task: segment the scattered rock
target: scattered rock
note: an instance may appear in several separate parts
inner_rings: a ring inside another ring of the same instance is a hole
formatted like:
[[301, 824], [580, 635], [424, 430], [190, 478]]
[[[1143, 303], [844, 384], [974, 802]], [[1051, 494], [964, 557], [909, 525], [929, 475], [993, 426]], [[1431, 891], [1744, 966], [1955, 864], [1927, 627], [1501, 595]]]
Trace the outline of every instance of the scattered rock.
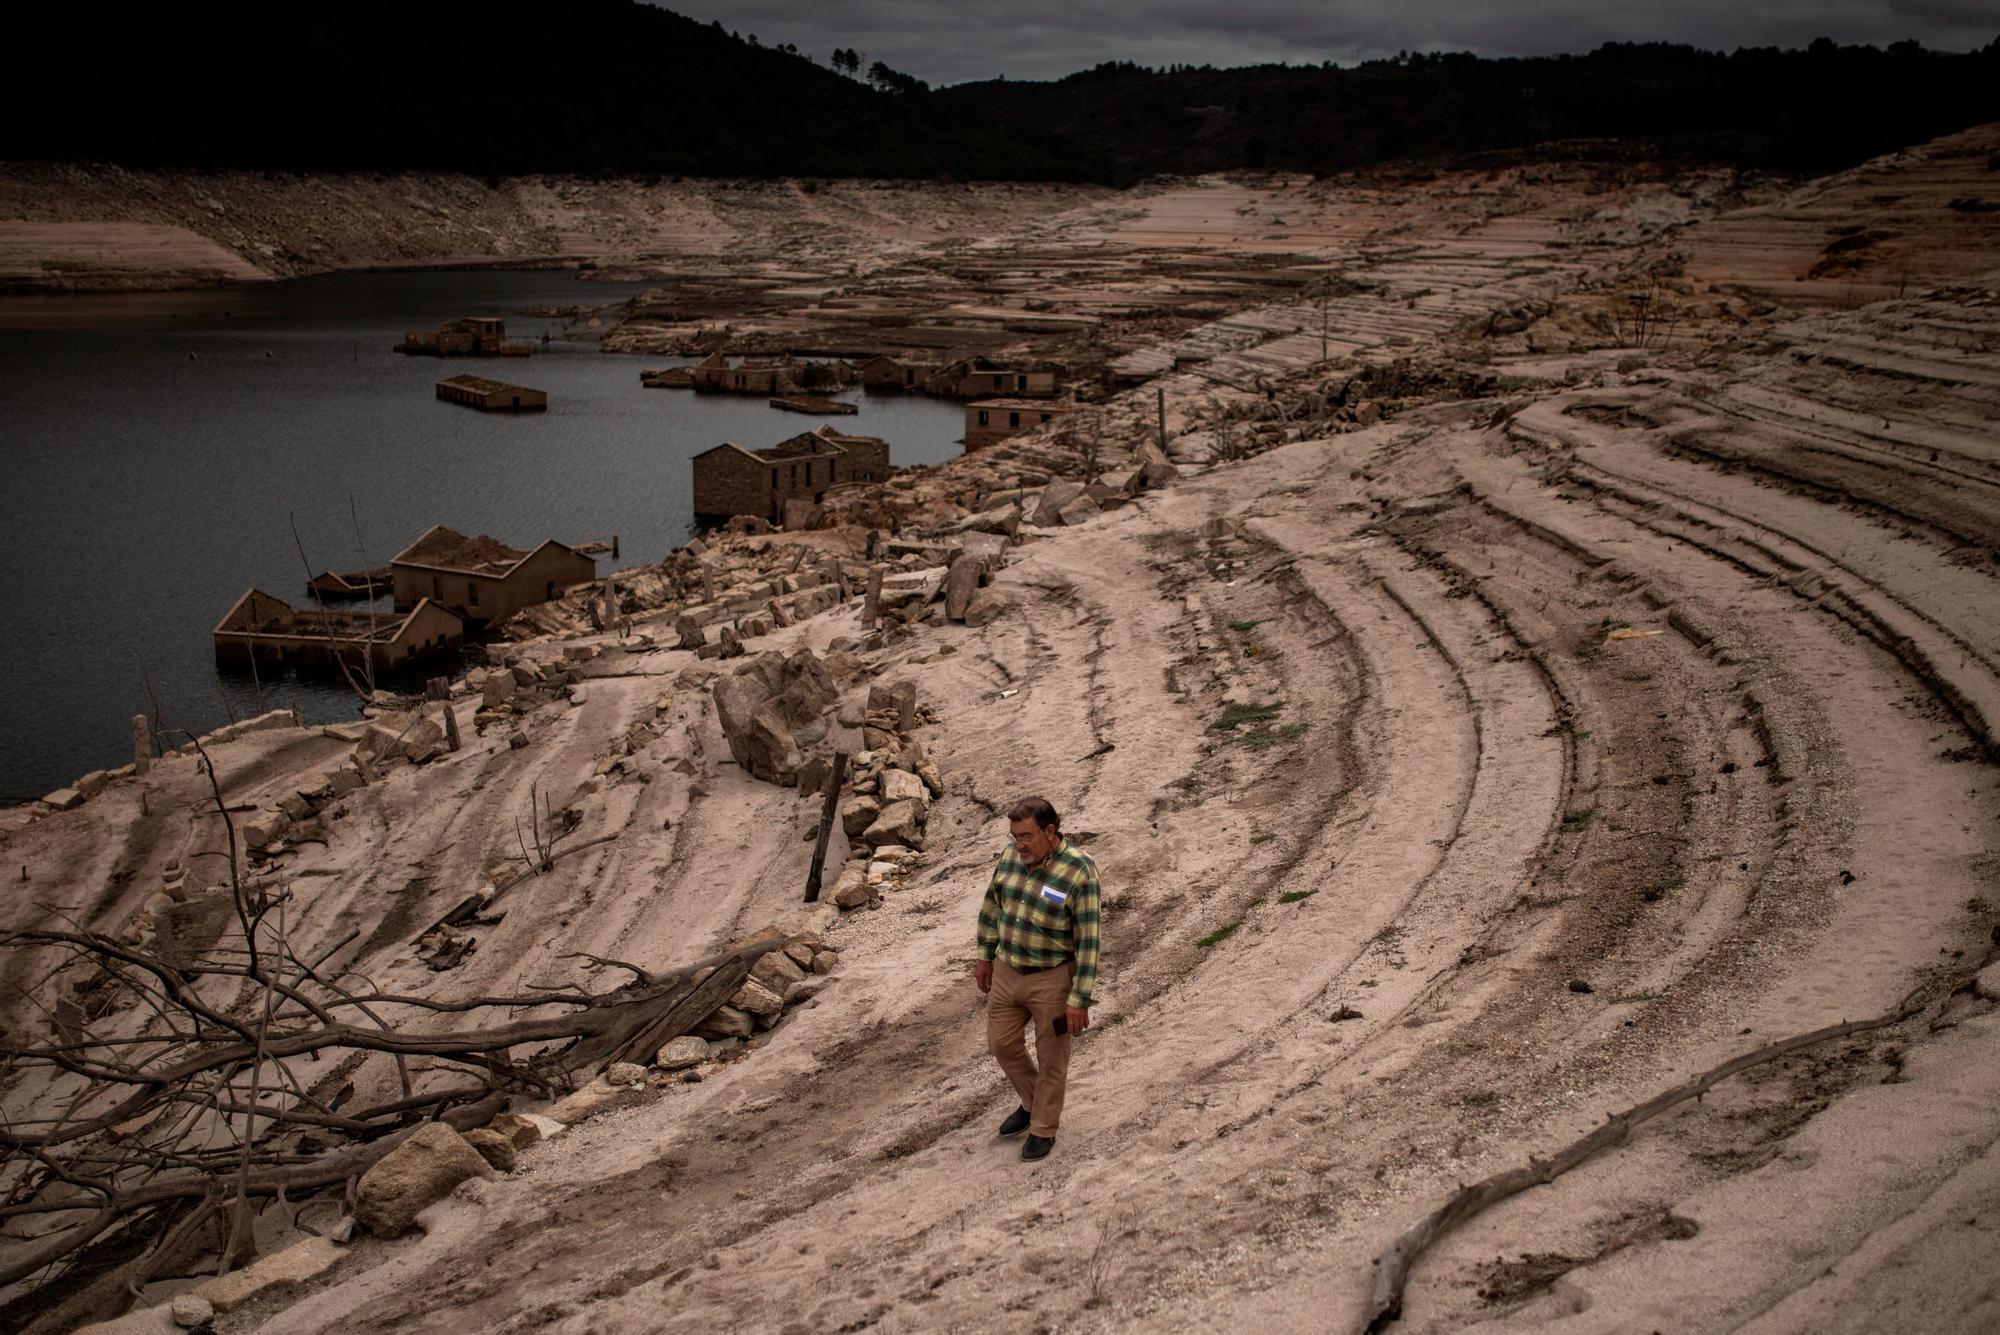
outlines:
[[463, 1138], [490, 1167], [500, 1172], [512, 1172], [517, 1163], [516, 1148], [509, 1138], [492, 1129], [482, 1128], [463, 1133]]
[[990, 586], [978, 591], [968, 603], [962, 620], [969, 626], [980, 627], [989, 624], [1007, 611], [1011, 606], [1011, 600]]
[[208, 1300], [193, 1292], [177, 1295], [170, 1304], [170, 1315], [175, 1325], [184, 1328], [195, 1328], [206, 1324], [214, 1318], [216, 1310]]
[[525, 1148], [542, 1139], [542, 1131], [535, 1121], [524, 1115], [512, 1113], [502, 1113], [493, 1118], [486, 1128], [504, 1137], [517, 1149]]
[[713, 1039], [747, 1039], [754, 1031], [753, 1019], [748, 1013], [730, 1005], [723, 1005], [696, 1026], [692, 1032], [701, 1037]]
[[505, 669], [489, 673], [481, 687], [482, 707], [491, 708], [511, 700], [517, 689], [517, 681], [513, 671]]
[[1596, 989], [1588, 982], [1581, 979], [1573, 979], [1568, 984], [1568, 990], [1573, 993], [1582, 994], [1591, 994]]
[[[305, 1283], [320, 1276], [342, 1259], [344, 1251], [328, 1238], [309, 1238], [261, 1258], [245, 1269], [206, 1282], [192, 1291], [220, 1312], [228, 1312], [269, 1290]], [[455, 1139], [457, 1134], [441, 1124], [430, 1124]], [[465, 1153], [478, 1163], [477, 1155], [465, 1147]]]
[[884, 806], [877, 798], [866, 796], [849, 798], [842, 809], [842, 827], [849, 838], [857, 838], [874, 823]]
[[802, 1003], [816, 996], [831, 980], [822, 976], [805, 977], [789, 986], [782, 997], [786, 1005], [790, 1006]]
[[[867, 882], [865, 868], [851, 867], [843, 870], [831, 896], [833, 902], [839, 909], [856, 909], [866, 906], [874, 897], [874, 888]], [[815, 955], [814, 966], [816, 971], [820, 956]]]
[[573, 1126], [612, 1110], [647, 1101], [651, 1096], [650, 1086], [643, 1082], [635, 1085], [613, 1086], [603, 1079], [598, 1079], [565, 1096], [546, 1110], [546, 1115], [565, 1126]]
[[635, 1063], [622, 1062], [611, 1064], [605, 1073], [604, 1079], [610, 1086], [619, 1087], [638, 1085], [644, 1082], [646, 1078], [645, 1068]]
[[2000, 961], [1986, 967], [1976, 977], [1973, 984], [1975, 994], [1986, 1000], [2000, 1002]]
[[773, 993], [782, 996], [787, 988], [806, 976], [805, 968], [809, 966], [810, 956], [804, 967], [789, 957], [786, 949], [766, 953], [758, 959], [752, 969], [751, 978]]
[[686, 1069], [708, 1059], [710, 1046], [704, 1039], [693, 1035], [683, 1035], [669, 1041], [656, 1054], [655, 1065], [662, 1070], [673, 1071]]
[[925, 813], [929, 798], [929, 791], [923, 780], [916, 774], [897, 768], [883, 771], [880, 777], [880, 791], [883, 802], [891, 804], [908, 800], [918, 804], [920, 820]]
[[781, 995], [772, 991], [753, 978], [745, 981], [739, 989], [730, 999], [728, 1005], [753, 1017], [768, 1017], [780, 1014], [784, 1008]]
[[1065, 525], [1077, 525], [1097, 516], [1102, 512], [1100, 505], [1088, 495], [1080, 495], [1060, 510], [1059, 519]]
[[950, 565], [945, 588], [945, 607], [947, 618], [963, 622], [966, 609], [980, 585], [982, 566], [978, 558], [968, 555], [962, 555]]
[[398, 1237], [410, 1227], [419, 1211], [448, 1195], [460, 1182], [486, 1171], [486, 1161], [458, 1132], [439, 1122], [423, 1126], [362, 1175], [356, 1194], [355, 1216], [372, 1234], [387, 1238]]

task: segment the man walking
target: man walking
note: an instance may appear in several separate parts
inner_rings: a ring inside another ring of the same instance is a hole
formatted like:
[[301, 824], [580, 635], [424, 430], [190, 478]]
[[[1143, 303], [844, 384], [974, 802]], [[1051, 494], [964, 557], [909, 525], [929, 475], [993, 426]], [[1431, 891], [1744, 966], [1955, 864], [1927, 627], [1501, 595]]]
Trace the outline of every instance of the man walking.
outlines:
[[[1008, 811], [1012, 844], [997, 864], [980, 909], [977, 931], [979, 957], [973, 974], [979, 991], [988, 995], [988, 1046], [1019, 1094], [1020, 1106], [998, 1128], [1002, 1137], [1029, 1132], [1020, 1156], [1037, 1161], [1050, 1153], [1062, 1110], [1072, 1037], [1087, 1028], [1098, 959], [1100, 889], [1094, 861], [1062, 837], [1058, 813], [1046, 799], [1029, 796]], [[1036, 1035], [1034, 1057], [1028, 1054], [1023, 1029], [1032, 1021]]]

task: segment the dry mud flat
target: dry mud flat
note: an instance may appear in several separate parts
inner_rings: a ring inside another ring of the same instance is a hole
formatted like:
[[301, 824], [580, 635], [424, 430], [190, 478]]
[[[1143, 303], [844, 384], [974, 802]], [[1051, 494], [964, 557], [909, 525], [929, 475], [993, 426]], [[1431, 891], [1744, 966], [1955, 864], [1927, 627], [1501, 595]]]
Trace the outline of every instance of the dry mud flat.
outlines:
[[[1402, 1329], [1987, 1330], [2000, 1321], [2000, 1014], [2000, 784], [2000, 239], [1988, 224], [1982, 274], [1847, 311], [1750, 313], [1730, 291], [1685, 293], [1704, 313], [1666, 347], [1589, 347], [1573, 306], [1700, 247], [1713, 205], [1667, 189], [1585, 198], [1526, 183], [1443, 182], [1455, 201], [1340, 235], [1338, 190], [1194, 184], [1137, 217], [1090, 225], [1263, 243], [1281, 209], [1352, 282], [1327, 313], [1340, 344], [1321, 365], [1319, 305], [1273, 302], [1189, 330], [1168, 387], [1180, 482], [1011, 548], [985, 625], [932, 624], [861, 655], [877, 681], [914, 680], [936, 721], [918, 730], [944, 781], [920, 860], [881, 900], [828, 928], [841, 970], [752, 1057], [527, 1151], [517, 1172], [444, 1202], [417, 1241], [357, 1241], [325, 1279], [222, 1317], [221, 1330], [515, 1330], [1355, 1327], [1378, 1251], [1460, 1184], [1549, 1155], [1657, 1091], [1782, 1037], [1905, 1007], [1906, 1020], [1765, 1064], [1644, 1126], [1623, 1146], [1448, 1233], [1415, 1267]], [[297, 865], [326, 941], [363, 926], [356, 962], [401, 986], [423, 982], [405, 942], [480, 876], [534, 785], [585, 812], [579, 837], [618, 836], [529, 883], [463, 964], [423, 985], [446, 998], [562, 976], [571, 950], [667, 965], [797, 913], [816, 802], [734, 767], [686, 652], [641, 645], [598, 661], [581, 703], [524, 713], [521, 749], [490, 732], [457, 756], [371, 784]], [[991, 1130], [1008, 1110], [969, 980], [971, 922], [1011, 797], [1043, 790], [1106, 875], [1105, 978], [1053, 1158], [1028, 1167]], [[118, 786], [10, 836], [8, 855], [112, 924], [135, 896], [117, 872], [153, 861], [178, 833]], [[948, 527], [995, 490], [1074, 462], [1064, 441], [1022, 440], [902, 485], [896, 504]], [[247, 801], [327, 761], [340, 744], [289, 729], [232, 743], [225, 772]], [[786, 650], [863, 637], [853, 599], [749, 644]], [[191, 773], [158, 777], [153, 811], [200, 800]], [[1128, 444], [1153, 404], [1150, 387], [1107, 413]], [[1803, 272], [1821, 247], [1788, 241]]]

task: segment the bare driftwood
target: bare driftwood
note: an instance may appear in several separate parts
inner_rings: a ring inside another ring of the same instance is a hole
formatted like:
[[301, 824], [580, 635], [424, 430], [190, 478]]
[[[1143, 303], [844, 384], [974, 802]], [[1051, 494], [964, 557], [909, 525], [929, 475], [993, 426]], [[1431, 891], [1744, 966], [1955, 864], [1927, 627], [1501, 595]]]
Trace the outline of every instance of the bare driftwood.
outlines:
[[1874, 1019], [1837, 1024], [1784, 1039], [1735, 1058], [1631, 1108], [1611, 1116], [1605, 1124], [1544, 1161], [1531, 1158], [1527, 1166], [1509, 1170], [1464, 1187], [1398, 1237], [1395, 1243], [1377, 1258], [1374, 1288], [1362, 1329], [1372, 1335], [1398, 1320], [1408, 1276], [1417, 1259], [1442, 1234], [1491, 1206], [1534, 1186], [1546, 1184], [1604, 1151], [1623, 1143], [1634, 1129], [1689, 1099], [1698, 1099], [1723, 1080], [1808, 1047], [1901, 1023], [1923, 1010], [1923, 1004], [1913, 992], [1896, 1010]]
[[[0, 934], [0, 948], [36, 961], [37, 984], [9, 998], [26, 1018], [0, 1032], [0, 1067], [26, 1110], [0, 1122], [0, 1288], [28, 1280], [28, 1291], [0, 1308], [0, 1327], [14, 1328], [89, 1290], [92, 1320], [139, 1290], [153, 1274], [184, 1271], [222, 1240], [224, 1268], [248, 1245], [251, 1212], [349, 1183], [405, 1136], [432, 1119], [464, 1129], [485, 1123], [516, 1094], [551, 1095], [625, 1053], [645, 1052], [695, 1026], [739, 988], [754, 959], [786, 944], [780, 933], [745, 941], [698, 963], [660, 972], [615, 960], [634, 980], [600, 993], [569, 983], [447, 1002], [387, 992], [329, 962], [354, 933], [325, 944], [302, 946], [298, 903], [287, 890], [231, 876], [236, 925], [209, 948], [166, 960], [141, 942], [110, 937], [76, 923]], [[390, 1061], [389, 1088], [370, 1099], [355, 1099], [357, 1075], [373, 1053]], [[233, 847], [227, 805], [217, 802]]]

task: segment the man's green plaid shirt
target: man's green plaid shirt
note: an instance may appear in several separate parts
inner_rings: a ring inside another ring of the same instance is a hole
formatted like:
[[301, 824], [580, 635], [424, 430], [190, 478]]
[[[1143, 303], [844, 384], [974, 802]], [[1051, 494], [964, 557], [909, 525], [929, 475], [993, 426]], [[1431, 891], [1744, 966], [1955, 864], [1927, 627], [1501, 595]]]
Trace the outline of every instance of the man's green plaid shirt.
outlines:
[[1017, 968], [1043, 968], [1074, 960], [1075, 969], [1067, 1005], [1089, 1008], [1098, 964], [1100, 912], [1100, 888], [1094, 860], [1064, 841], [1038, 867], [1025, 866], [1011, 845], [995, 868], [979, 912], [977, 938], [981, 960], [999, 959]]

